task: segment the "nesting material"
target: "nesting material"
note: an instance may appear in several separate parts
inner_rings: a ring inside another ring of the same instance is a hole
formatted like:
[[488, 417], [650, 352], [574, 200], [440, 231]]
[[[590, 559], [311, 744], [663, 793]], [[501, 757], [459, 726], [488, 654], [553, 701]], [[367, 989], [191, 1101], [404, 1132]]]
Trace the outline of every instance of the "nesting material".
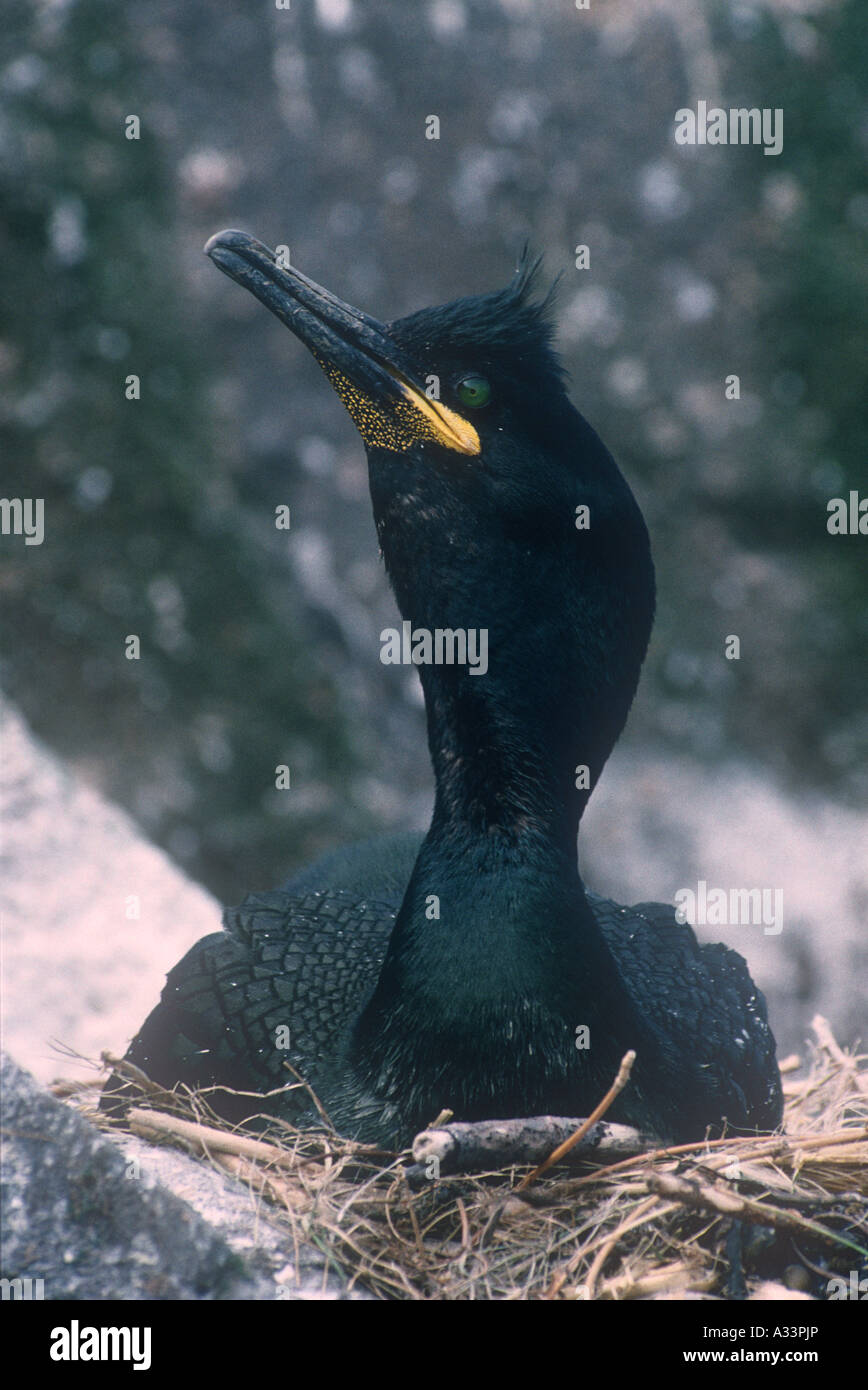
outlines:
[[[824, 1019], [816, 1017], [808, 1065], [793, 1057], [782, 1063], [786, 1104], [783, 1133], [647, 1150], [612, 1163], [610, 1155], [580, 1155], [571, 1168], [553, 1167], [520, 1190], [534, 1166], [530, 1163], [472, 1175], [438, 1176], [410, 1159], [342, 1139], [327, 1129], [301, 1132], [272, 1119], [253, 1132], [224, 1124], [211, 1109], [208, 1092], [165, 1092], [140, 1076], [141, 1098], [126, 1120], [133, 1131], [150, 1142], [175, 1144], [243, 1181], [287, 1225], [287, 1251], [314, 1242], [351, 1287], [359, 1284], [387, 1300], [576, 1300], [776, 1298], [828, 1298], [868, 1265], [868, 1057], [840, 1049]], [[102, 1126], [110, 1123], [96, 1112], [97, 1089], [60, 1085], [55, 1092], [70, 1095]]]

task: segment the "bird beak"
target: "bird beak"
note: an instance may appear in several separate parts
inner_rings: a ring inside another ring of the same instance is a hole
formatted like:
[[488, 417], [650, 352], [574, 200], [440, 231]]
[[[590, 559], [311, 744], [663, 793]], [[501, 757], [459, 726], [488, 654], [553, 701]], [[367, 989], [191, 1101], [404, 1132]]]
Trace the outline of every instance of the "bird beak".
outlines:
[[437, 400], [429, 399], [416, 369], [382, 323], [343, 302], [292, 267], [279, 265], [273, 251], [251, 236], [235, 229], [218, 232], [205, 244], [205, 253], [232, 279], [248, 289], [306, 345], [323, 368], [350, 413], [366, 445], [404, 451], [420, 441], [431, 440], [464, 455], [477, 455], [482, 451], [478, 433], [470, 423]]

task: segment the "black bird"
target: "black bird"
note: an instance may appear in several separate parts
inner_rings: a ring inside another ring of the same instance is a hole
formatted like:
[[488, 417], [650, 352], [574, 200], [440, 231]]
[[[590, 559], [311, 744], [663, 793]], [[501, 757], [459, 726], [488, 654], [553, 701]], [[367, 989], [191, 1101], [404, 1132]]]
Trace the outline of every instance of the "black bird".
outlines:
[[[219, 1085], [260, 1093], [288, 1085], [287, 1061], [302, 1074], [341, 1133], [398, 1147], [446, 1107], [465, 1120], [546, 1113], [585, 1115], [607, 1090], [627, 1049], [638, 1053], [632, 1077], [609, 1116], [677, 1142], [723, 1131], [770, 1130], [781, 1121], [781, 1086], [764, 1000], [739, 955], [721, 945], [702, 945], [669, 906], [651, 903], [625, 908], [585, 891], [578, 871], [576, 843], [580, 817], [629, 713], [654, 618], [654, 574], [645, 522], [630, 489], [600, 438], [569, 401], [552, 344], [547, 304], [534, 295], [535, 268], [525, 258], [506, 290], [450, 302], [383, 325], [323, 290], [247, 234], [227, 230], [210, 239], [205, 251], [226, 274], [251, 291], [308, 346], [344, 401], [366, 444], [371, 495], [380, 545], [401, 613], [414, 632], [487, 633], [488, 665], [426, 661], [425, 641], [417, 650], [436, 785], [433, 821], [425, 838], [401, 837], [330, 855], [276, 891], [251, 895], [171, 971], [160, 1002], [129, 1047], [128, 1058], [161, 1084]], [[223, 1100], [230, 1119], [267, 1111], [306, 1124], [318, 1121], [306, 1090]]]

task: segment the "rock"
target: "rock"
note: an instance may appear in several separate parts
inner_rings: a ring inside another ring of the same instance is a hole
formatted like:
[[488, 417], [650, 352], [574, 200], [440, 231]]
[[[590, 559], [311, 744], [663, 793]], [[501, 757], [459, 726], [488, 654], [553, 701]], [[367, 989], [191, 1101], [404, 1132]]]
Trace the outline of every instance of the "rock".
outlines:
[[104, 1048], [122, 1055], [132, 1034], [157, 1002], [168, 970], [198, 938], [220, 928], [220, 905], [155, 846], [148, 844], [127, 814], [111, 804], [39, 743], [11, 704], [0, 698], [3, 755], [0, 761], [0, 818], [4, 824], [0, 889], [4, 950], [2, 997], [4, 1046], [41, 1081], [48, 1082], [59, 1073], [80, 1077], [88, 1072], [77, 1057], [59, 1057], [55, 1043], [95, 1060]]
[[300, 1251], [297, 1274], [293, 1239], [242, 1184], [177, 1151], [154, 1148], [127, 1135], [108, 1137], [70, 1107], [41, 1089], [32, 1077], [4, 1054], [1, 1062], [3, 1157], [0, 1191], [3, 1237], [1, 1276], [7, 1279], [42, 1280], [46, 1300], [248, 1300], [346, 1297], [334, 1275], [324, 1278], [324, 1261], [317, 1250]]

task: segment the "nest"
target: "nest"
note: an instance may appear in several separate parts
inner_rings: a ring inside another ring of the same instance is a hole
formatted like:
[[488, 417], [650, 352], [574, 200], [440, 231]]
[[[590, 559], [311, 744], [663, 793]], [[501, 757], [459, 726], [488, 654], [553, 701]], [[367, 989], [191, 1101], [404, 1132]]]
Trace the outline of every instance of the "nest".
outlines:
[[[243, 1182], [287, 1229], [287, 1251], [317, 1247], [348, 1290], [359, 1286], [386, 1300], [567, 1300], [829, 1298], [868, 1265], [868, 1057], [840, 1049], [824, 1019], [815, 1018], [808, 1064], [793, 1056], [782, 1063], [786, 1104], [783, 1133], [651, 1150], [606, 1166], [586, 1158], [571, 1168], [557, 1167], [518, 1191], [531, 1166], [420, 1181], [404, 1156], [391, 1155], [323, 1131], [299, 1131], [272, 1119], [256, 1135], [220, 1121], [205, 1092], [163, 1091], [138, 1074], [140, 1101], [127, 1117], [130, 1130], [153, 1142], [178, 1144]], [[97, 1123], [108, 1124], [94, 1109], [96, 1083], [87, 1088], [59, 1083], [56, 1094], [73, 1095]]]

